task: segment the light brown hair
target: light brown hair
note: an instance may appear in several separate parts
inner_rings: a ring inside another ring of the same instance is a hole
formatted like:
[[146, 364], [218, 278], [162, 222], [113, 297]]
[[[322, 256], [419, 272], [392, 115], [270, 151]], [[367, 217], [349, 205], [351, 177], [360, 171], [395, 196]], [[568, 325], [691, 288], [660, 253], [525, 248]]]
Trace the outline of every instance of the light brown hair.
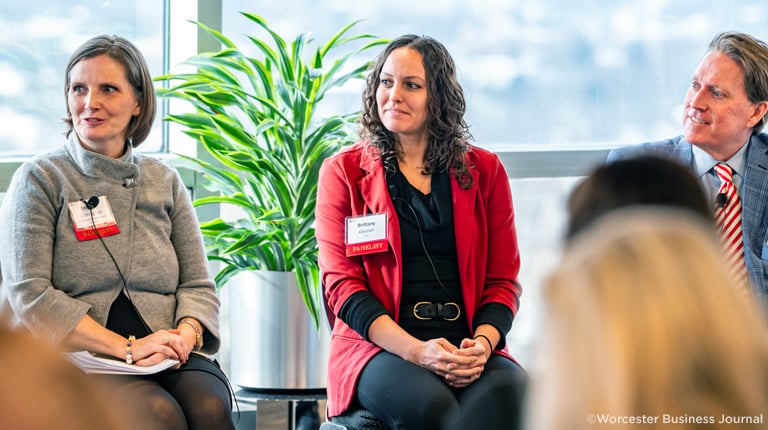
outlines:
[[[756, 104], [768, 100], [768, 44], [745, 33], [733, 32], [724, 32], [716, 35], [710, 43], [709, 50], [724, 54], [740, 65], [744, 75], [744, 86], [749, 101]], [[765, 125], [768, 113], [753, 127], [753, 134], [761, 131]]]
[[[768, 334], [765, 323], [749, 293], [739, 289], [729, 274], [712, 227], [688, 211], [667, 209], [632, 208], [613, 211], [576, 236], [566, 249], [561, 262], [545, 282], [543, 294], [546, 307], [546, 320], [542, 334], [541, 374], [532, 378], [530, 427], [539, 430], [594, 430], [597, 424], [590, 421], [608, 417], [658, 417], [658, 422], [641, 428], [670, 428], [663, 421], [665, 415], [676, 420], [703, 417], [716, 421], [704, 427], [715, 429], [734, 428], [717, 424], [722, 414], [733, 416], [753, 416], [765, 413], [768, 402]], [[608, 428], [635, 428], [630, 425], [613, 425]], [[676, 428], [698, 428], [695, 424]]]
[[[77, 48], [68, 61], [65, 71], [65, 80], [64, 93], [66, 98], [70, 88], [70, 73], [73, 67], [82, 60], [105, 55], [122, 65], [140, 107], [139, 115], [131, 118], [126, 131], [126, 137], [131, 143], [133, 147], [137, 147], [146, 139], [150, 132], [156, 115], [157, 107], [156, 96], [151, 75], [145, 59], [139, 50], [127, 39], [117, 36], [100, 35], [92, 38]], [[67, 116], [64, 120], [67, 125], [66, 135], [69, 136], [74, 130], [72, 115], [67, 104]]]
[[33, 337], [27, 331], [15, 331], [0, 325], [0, 378], [3, 382], [0, 386], [0, 416], [2, 420], [2, 428], [33, 430], [59, 429], [64, 430], [88, 430], [92, 429], [119, 430], [135, 429], [139, 419], [129, 414], [130, 409], [122, 410], [120, 402], [125, 401], [110, 393], [106, 385], [98, 384], [70, 363], [51, 346]]

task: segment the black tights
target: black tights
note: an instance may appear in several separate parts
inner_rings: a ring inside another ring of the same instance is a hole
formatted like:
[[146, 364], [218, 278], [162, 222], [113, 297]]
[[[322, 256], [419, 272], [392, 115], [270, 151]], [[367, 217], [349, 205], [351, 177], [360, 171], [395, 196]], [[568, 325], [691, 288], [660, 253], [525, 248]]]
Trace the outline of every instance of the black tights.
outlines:
[[[416, 429], [429, 430], [440, 429], [446, 416], [453, 416], [459, 413], [465, 398], [489, 389], [496, 383], [508, 381], [511, 385], [519, 382], [522, 369], [513, 362], [494, 353], [488, 361], [480, 378], [464, 389], [453, 389], [441, 378], [430, 371], [404, 360], [393, 354], [383, 351], [372, 358], [361, 373], [357, 388], [357, 398], [361, 406], [371, 412], [394, 430]], [[512, 415], [510, 420], [518, 418]], [[517, 414], [513, 411], [509, 411], [513, 415]]]
[[224, 375], [215, 363], [195, 354], [190, 354], [189, 360], [179, 369], [145, 377], [122, 376], [109, 378], [113, 388], [128, 399], [133, 408], [130, 413], [140, 425], [142, 429], [153, 430], [171, 430], [234, 429], [230, 391]]

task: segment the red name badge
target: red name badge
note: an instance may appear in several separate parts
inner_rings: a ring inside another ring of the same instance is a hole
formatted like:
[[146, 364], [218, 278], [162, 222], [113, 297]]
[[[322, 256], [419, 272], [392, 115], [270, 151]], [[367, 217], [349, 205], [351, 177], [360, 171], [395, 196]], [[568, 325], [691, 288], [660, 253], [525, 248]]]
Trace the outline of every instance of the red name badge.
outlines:
[[91, 240], [101, 237], [106, 237], [120, 233], [119, 229], [106, 196], [100, 196], [96, 201], [95, 205], [90, 206], [84, 201], [77, 201], [68, 203], [68, 208], [73, 221], [75, 234], [78, 240], [83, 241]]
[[348, 257], [387, 251], [388, 250], [387, 221], [387, 215], [384, 213], [353, 217], [347, 217], [345, 220], [345, 236], [346, 254]]
[[91, 227], [83, 229], [78, 229], [76, 226], [74, 230], [77, 239], [81, 241], [85, 241], [95, 239], [100, 236], [105, 237], [113, 235], [120, 233], [120, 231], [116, 224], [110, 225], [97, 225], [95, 229]]

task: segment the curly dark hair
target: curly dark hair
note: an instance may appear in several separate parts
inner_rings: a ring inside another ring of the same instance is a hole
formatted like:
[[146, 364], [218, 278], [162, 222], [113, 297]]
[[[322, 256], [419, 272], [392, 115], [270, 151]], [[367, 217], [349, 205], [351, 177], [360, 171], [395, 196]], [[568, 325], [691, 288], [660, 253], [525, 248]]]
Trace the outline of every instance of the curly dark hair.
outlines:
[[387, 174], [393, 174], [402, 151], [392, 132], [386, 129], [379, 116], [376, 95], [383, 66], [389, 56], [394, 50], [404, 47], [416, 50], [421, 54], [426, 76], [428, 100], [427, 105], [429, 121], [429, 139], [425, 157], [425, 165], [422, 173], [426, 175], [445, 170], [450, 169], [463, 188], [469, 188], [473, 183], [473, 178], [469, 171], [466, 155], [471, 149], [469, 142], [472, 138], [464, 118], [466, 106], [463, 90], [457, 79], [454, 61], [444, 45], [431, 37], [408, 34], [392, 40], [378, 57], [368, 76], [362, 98], [361, 127], [360, 136], [368, 142], [369, 150], [376, 152], [382, 158]]

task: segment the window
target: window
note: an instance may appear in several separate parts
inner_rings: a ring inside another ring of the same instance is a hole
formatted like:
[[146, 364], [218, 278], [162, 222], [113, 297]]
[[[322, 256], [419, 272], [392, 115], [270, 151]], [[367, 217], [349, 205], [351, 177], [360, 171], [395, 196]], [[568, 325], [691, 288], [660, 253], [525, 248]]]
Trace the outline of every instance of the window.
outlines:
[[[316, 41], [325, 41], [344, 24], [363, 18], [356, 31], [391, 38], [408, 33], [431, 35], [443, 43], [454, 56], [468, 103], [467, 119], [477, 144], [499, 152], [510, 175], [522, 263], [520, 277], [524, 290], [519, 314], [507, 339], [511, 352], [526, 366], [534, 365], [532, 350], [541, 318], [539, 286], [543, 277], [558, 260], [565, 220], [565, 199], [579, 176], [604, 159], [609, 147], [670, 137], [680, 133], [683, 98], [691, 75], [712, 37], [720, 31], [739, 30], [768, 41], [768, 12], [762, 0], [727, 1], [605, 0], [570, 2], [559, 0], [519, 1], [479, 0], [468, 2], [439, 0], [370, 2], [355, 0], [285, 0], [244, 6], [242, 2], [223, 0], [222, 30], [244, 49], [251, 43], [244, 37], [256, 31], [255, 26], [237, 13], [244, 8], [261, 15], [286, 39], [310, 30]], [[348, 111], [359, 109], [362, 84], [345, 86], [327, 103], [335, 105], [329, 110]]]
[[[136, 44], [145, 56], [154, 75], [162, 73], [164, 51], [163, 34], [164, 12], [167, 2], [152, 0], [118, 1], [90, 0], [36, 2], [33, 7], [25, 0], [4, 0], [0, 5], [0, 16], [4, 17], [0, 31], [0, 130], [0, 156], [28, 155], [37, 154], [61, 145], [63, 141], [65, 102], [63, 90], [64, 72], [68, 58], [77, 47], [91, 37], [100, 34], [116, 34], [127, 38]], [[140, 148], [144, 151], [159, 151], [162, 147], [162, 134], [156, 129]]]
[[[478, 145], [497, 150], [519, 149], [604, 147], [663, 138], [679, 134], [682, 103], [690, 75], [716, 32], [737, 29], [768, 41], [768, 12], [762, 0], [727, 1], [605, 0], [570, 2], [559, 0], [520, 1], [479, 0], [468, 2], [439, 0], [370, 2], [351, 0], [288, 0], [251, 4], [230, 0], [223, 0], [223, 28], [225, 33], [235, 38], [255, 31], [254, 25], [236, 13], [244, 8], [261, 15], [282, 34], [291, 37], [310, 30], [317, 41], [324, 41], [344, 24], [363, 18], [357, 29], [390, 39], [408, 33], [431, 35], [444, 44], [455, 58], [467, 99], [467, 119]], [[349, 87], [347, 95], [351, 98], [337, 106], [359, 108], [359, 88]], [[241, 36], [242, 47], [250, 43]]]

